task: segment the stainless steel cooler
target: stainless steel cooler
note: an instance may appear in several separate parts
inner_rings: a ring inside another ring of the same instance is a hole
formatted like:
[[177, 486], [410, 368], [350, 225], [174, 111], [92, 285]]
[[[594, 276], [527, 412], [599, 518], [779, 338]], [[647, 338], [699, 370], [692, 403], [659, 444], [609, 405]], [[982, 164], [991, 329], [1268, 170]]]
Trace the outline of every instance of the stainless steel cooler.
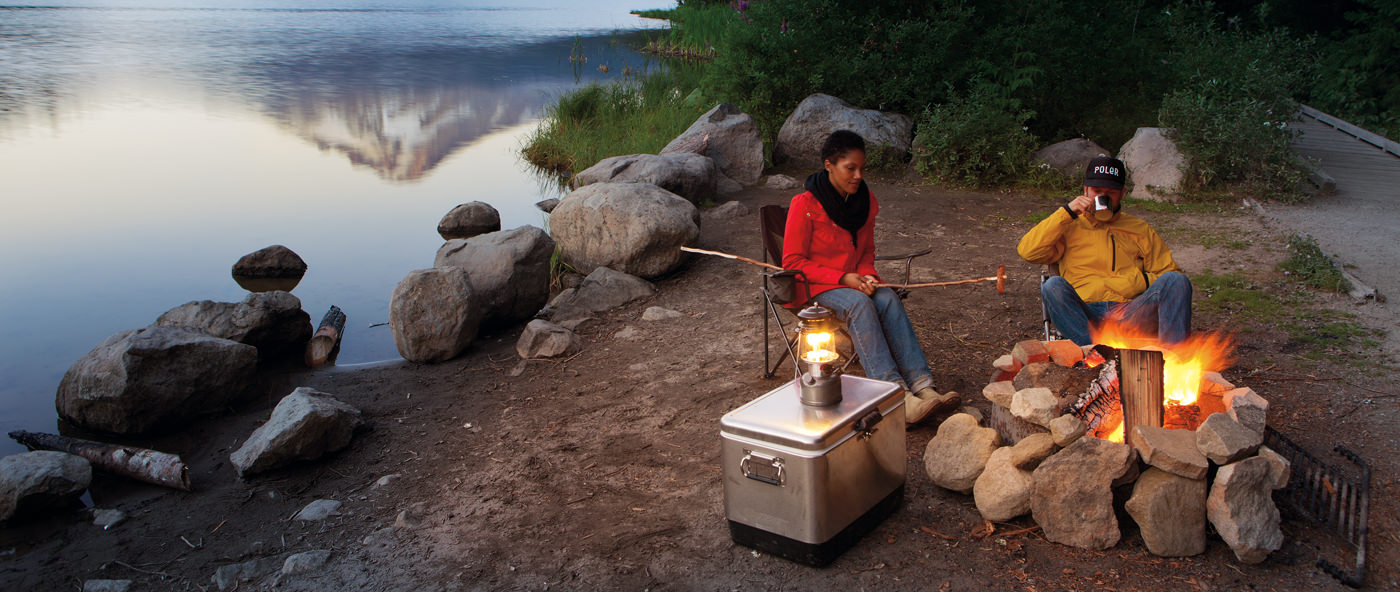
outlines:
[[841, 377], [842, 402], [828, 407], [803, 406], [794, 380], [726, 414], [721, 421], [725, 510], [734, 542], [801, 563], [820, 566], [830, 562], [897, 509], [902, 499], [906, 475], [905, 430], [902, 390], [893, 383], [846, 375]]

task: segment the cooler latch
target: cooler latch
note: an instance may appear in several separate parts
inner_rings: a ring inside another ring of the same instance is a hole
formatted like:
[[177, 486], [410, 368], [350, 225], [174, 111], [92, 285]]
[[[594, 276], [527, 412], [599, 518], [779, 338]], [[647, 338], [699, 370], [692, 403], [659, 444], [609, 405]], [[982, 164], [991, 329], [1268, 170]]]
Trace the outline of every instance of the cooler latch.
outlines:
[[852, 429], [857, 433], [860, 440], [868, 440], [879, 428], [873, 427], [885, 417], [878, 408], [871, 410], [853, 422]]
[[745, 455], [740, 463], [740, 469], [745, 477], [773, 485], [783, 486], [785, 479], [785, 461], [780, 457], [773, 457], [746, 450]]

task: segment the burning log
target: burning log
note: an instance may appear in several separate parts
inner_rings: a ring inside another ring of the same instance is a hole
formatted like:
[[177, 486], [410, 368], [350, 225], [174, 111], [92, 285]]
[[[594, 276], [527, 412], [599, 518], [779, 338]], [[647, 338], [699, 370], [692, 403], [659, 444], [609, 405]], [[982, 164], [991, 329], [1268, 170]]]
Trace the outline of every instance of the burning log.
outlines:
[[1123, 409], [1123, 434], [1130, 434], [1137, 425], [1147, 425], [1151, 427], [1162, 427], [1164, 412], [1164, 360], [1162, 352], [1153, 350], [1119, 349], [1120, 393]]
[[306, 346], [305, 361], [308, 367], [316, 367], [326, 362], [330, 355], [337, 347], [346, 323], [346, 314], [336, 306], [332, 305], [320, 323], [317, 330]]
[[152, 450], [76, 439], [58, 435], [20, 431], [9, 432], [11, 438], [30, 448], [62, 451], [85, 458], [97, 468], [104, 471], [136, 480], [186, 491], [191, 491], [187, 468], [179, 456]]

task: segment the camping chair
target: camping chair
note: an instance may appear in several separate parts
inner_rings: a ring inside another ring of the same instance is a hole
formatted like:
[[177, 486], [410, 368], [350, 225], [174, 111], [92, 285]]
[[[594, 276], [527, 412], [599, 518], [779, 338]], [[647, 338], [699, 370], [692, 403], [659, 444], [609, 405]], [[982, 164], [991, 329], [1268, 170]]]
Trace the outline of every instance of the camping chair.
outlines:
[[[1049, 341], [1063, 339], [1063, 336], [1059, 330], [1055, 329], [1048, 315], [1048, 310], [1042, 297], [1040, 301], [1042, 313], [1042, 322], [1044, 330], [1044, 341]], [[1051, 277], [1059, 276], [1059, 267], [1057, 262], [1047, 264], [1042, 271], [1040, 284], [1043, 285]]]
[[[797, 335], [786, 336], [785, 324], [779, 311], [785, 304], [807, 300], [806, 295], [798, 295], [797, 280], [802, 273], [796, 270], [778, 270], [764, 269], [763, 274], [763, 305], [766, 310], [762, 312], [764, 323], [764, 378], [772, 378], [780, 365], [795, 352]], [[788, 208], [780, 205], [765, 205], [759, 209], [764, 262], [781, 265], [783, 244]], [[931, 248], [911, 253], [890, 255], [876, 255], [876, 261], [904, 261], [904, 284], [909, 283], [913, 259], [931, 253]], [[770, 342], [772, 335], [770, 327], [776, 327], [779, 334], [783, 335], [784, 347], [776, 363], [770, 361]], [[855, 354], [846, 357], [842, 370], [857, 358]], [[908, 290], [895, 289], [901, 299], [908, 297]]]

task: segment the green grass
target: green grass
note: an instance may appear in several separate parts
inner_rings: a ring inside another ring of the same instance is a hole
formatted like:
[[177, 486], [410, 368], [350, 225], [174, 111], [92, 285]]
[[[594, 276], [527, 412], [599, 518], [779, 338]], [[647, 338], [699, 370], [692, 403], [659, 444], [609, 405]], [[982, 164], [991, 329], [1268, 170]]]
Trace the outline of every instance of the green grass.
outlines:
[[1379, 346], [1378, 338], [1382, 336], [1380, 331], [1363, 326], [1354, 314], [1325, 309], [1316, 309], [1295, 315], [1283, 326], [1292, 340], [1310, 346], [1304, 356], [1311, 359], [1321, 359], [1329, 349], [1350, 349], [1357, 346], [1372, 349]]
[[575, 173], [607, 157], [626, 154], [656, 153], [693, 123], [704, 110], [712, 106], [698, 99], [694, 92], [699, 84], [700, 68], [680, 64], [672, 64], [639, 80], [625, 80], [606, 85], [594, 84], [578, 88], [563, 95], [546, 109], [544, 120], [525, 140], [522, 151], [527, 161], [542, 169], [565, 175]]
[[1315, 239], [1309, 236], [1296, 234], [1290, 237], [1288, 244], [1289, 256], [1278, 266], [1280, 270], [1296, 278], [1309, 287], [1337, 293], [1349, 291], [1351, 287], [1334, 261], [1323, 253]]
[[1163, 202], [1127, 197], [1123, 201], [1125, 211], [1147, 211], [1163, 213], [1203, 213], [1231, 215], [1237, 215], [1242, 211], [1235, 205], [1238, 201], [1232, 201], [1229, 197], [1222, 194], [1211, 194], [1177, 202]]
[[718, 47], [723, 45], [725, 37], [739, 18], [739, 14], [726, 4], [684, 4], [668, 10], [651, 10], [633, 11], [637, 16], [670, 21], [670, 28], [657, 38], [648, 37], [648, 41], [643, 51], [660, 55], [676, 57], [706, 59], [713, 58]]
[[[1313, 360], [1335, 358], [1335, 351], [1367, 352], [1378, 348], [1384, 332], [1364, 326], [1354, 314], [1319, 307], [1312, 293], [1285, 282], [1263, 285], [1235, 273], [1219, 275], [1206, 271], [1190, 276], [1195, 292], [1194, 305], [1196, 312], [1208, 315], [1231, 317], [1236, 320], [1232, 324], [1247, 332], [1259, 327], [1275, 327], [1288, 335], [1289, 339], [1301, 346], [1300, 356]], [[1363, 365], [1370, 363], [1360, 356], [1343, 356], [1347, 363]]]

